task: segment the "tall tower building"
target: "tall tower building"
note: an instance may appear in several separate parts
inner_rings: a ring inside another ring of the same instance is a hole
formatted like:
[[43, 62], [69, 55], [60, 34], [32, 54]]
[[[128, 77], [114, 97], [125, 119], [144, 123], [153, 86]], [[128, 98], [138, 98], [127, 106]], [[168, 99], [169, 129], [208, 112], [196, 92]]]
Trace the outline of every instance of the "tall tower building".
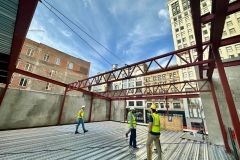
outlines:
[[[195, 39], [194, 31], [189, 0], [168, 0], [168, 8], [170, 17], [172, 33], [174, 42], [174, 46], [176, 50], [188, 47], [196, 44]], [[225, 24], [222, 38], [226, 38], [240, 34], [240, 12], [227, 16]], [[196, 125], [201, 122], [200, 118], [194, 118], [194, 114], [198, 113], [202, 113], [202, 109], [198, 108], [191, 107], [192, 102], [188, 99], [187, 101], [185, 98], [185, 106], [186, 116], [189, 116], [187, 122], [188, 126], [193, 126], [192, 124]], [[240, 43], [236, 43], [238, 44], [234, 44], [227, 46], [221, 47], [219, 50], [222, 59], [226, 59], [238, 57], [240, 56]], [[180, 81], [187, 80], [197, 79], [197, 73], [194, 67], [187, 68], [181, 69], [179, 71]], [[201, 0], [201, 15], [211, 12], [211, 8], [212, 0]], [[210, 23], [202, 25], [202, 38], [203, 42], [210, 40], [210, 30], [211, 24]], [[196, 59], [197, 55], [196, 51], [192, 49], [191, 53], [191, 57], [189, 57], [189, 54], [183, 54], [182, 58], [183, 56], [187, 61], [189, 58]], [[209, 50], [207, 49], [203, 55], [203, 59], [208, 59], [208, 54]], [[176, 59], [178, 65], [186, 63], [177, 57]], [[233, 2], [237, 0], [230, 0], [229, 4]], [[197, 103], [201, 105], [201, 103]], [[184, 89], [187, 90], [187, 88]], [[204, 115], [201, 116], [204, 117]], [[193, 105], [196, 106], [198, 105]]]

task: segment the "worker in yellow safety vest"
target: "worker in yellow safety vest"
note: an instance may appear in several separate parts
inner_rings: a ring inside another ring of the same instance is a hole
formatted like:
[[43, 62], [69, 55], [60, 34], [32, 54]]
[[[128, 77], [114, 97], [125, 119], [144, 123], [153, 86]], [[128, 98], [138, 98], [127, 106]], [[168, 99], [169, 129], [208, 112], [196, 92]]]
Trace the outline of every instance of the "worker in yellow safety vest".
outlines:
[[160, 137], [160, 117], [157, 113], [156, 110], [156, 106], [157, 105], [153, 104], [151, 106], [151, 115], [149, 119], [148, 132], [147, 145], [146, 143], [147, 151], [147, 159], [149, 160], [153, 159], [151, 158], [152, 156], [152, 142], [154, 141], [157, 150], [158, 156], [158, 160], [162, 160], [161, 150]]
[[129, 147], [133, 147], [134, 149], [138, 149], [136, 142], [136, 118], [133, 113], [134, 109], [135, 108], [131, 107], [129, 112], [128, 113], [128, 119], [127, 117], [128, 121], [128, 128], [129, 128], [131, 133], [129, 143]]
[[77, 118], [77, 124], [75, 134], [78, 134], [79, 133], [78, 130], [80, 124], [82, 124], [82, 128], [84, 133], [89, 131], [85, 129], [84, 122], [84, 112], [85, 106], [83, 105], [81, 109], [78, 111]]

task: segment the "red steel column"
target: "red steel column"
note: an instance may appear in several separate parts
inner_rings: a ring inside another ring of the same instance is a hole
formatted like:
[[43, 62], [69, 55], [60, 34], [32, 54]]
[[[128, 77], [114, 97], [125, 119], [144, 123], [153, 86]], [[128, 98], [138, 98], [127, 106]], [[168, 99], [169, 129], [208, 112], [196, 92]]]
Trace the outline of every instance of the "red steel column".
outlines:
[[109, 109], [109, 115], [108, 119], [110, 122], [111, 118], [111, 112], [112, 104], [112, 100], [109, 100], [110, 104]]
[[216, 68], [218, 69], [220, 80], [222, 84], [223, 89], [225, 97], [228, 107], [230, 115], [234, 130], [236, 134], [237, 144], [238, 142], [238, 146], [240, 149], [240, 123], [236, 108], [234, 102], [233, 98], [228, 81], [224, 68], [218, 49], [219, 48], [217, 48], [213, 46], [213, 54], [215, 58]]
[[65, 101], [67, 90], [68, 92], [68, 87], [65, 88], [64, 96], [62, 101], [59, 115], [57, 125], [60, 125], [61, 121], [62, 115], [63, 110]]
[[214, 86], [211, 79], [210, 81], [209, 79], [210, 88], [211, 86], [211, 91], [213, 99], [215, 106], [216, 111], [219, 123], [222, 135], [224, 142], [225, 148], [228, 153], [230, 153], [230, 149], [227, 138], [227, 133], [225, 128], [224, 125], [220, 111], [218, 103], [217, 98], [215, 91]]
[[90, 107], [89, 113], [89, 117], [88, 122], [91, 122], [91, 118], [93, 105], [93, 97], [94, 99], [93, 94], [91, 94]]

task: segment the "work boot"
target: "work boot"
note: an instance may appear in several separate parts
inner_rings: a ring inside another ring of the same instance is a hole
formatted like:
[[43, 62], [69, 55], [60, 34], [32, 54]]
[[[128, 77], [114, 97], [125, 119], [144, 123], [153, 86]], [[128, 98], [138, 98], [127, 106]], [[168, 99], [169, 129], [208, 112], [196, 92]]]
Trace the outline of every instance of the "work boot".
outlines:
[[88, 130], [84, 130], [84, 134], [86, 132], [88, 132]]
[[79, 132], [77, 131], [75, 131], [75, 134], [79, 134]]
[[136, 150], [140, 148], [138, 147], [133, 147], [133, 149], [137, 149]]
[[128, 134], [126, 132], [125, 136], [126, 134], [126, 138], [128, 138]]

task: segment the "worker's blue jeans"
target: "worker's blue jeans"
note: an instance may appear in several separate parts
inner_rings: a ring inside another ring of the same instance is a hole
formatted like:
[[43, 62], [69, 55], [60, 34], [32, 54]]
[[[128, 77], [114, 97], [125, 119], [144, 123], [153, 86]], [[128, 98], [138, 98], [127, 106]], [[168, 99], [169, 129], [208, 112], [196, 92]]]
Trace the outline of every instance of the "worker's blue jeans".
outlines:
[[130, 138], [129, 145], [134, 147], [135, 149], [136, 147], [136, 129], [132, 128], [131, 129], [131, 133]]
[[84, 132], [85, 131], [84, 120], [82, 118], [78, 118], [78, 122], [76, 128], [76, 132], [77, 132], [80, 124], [82, 124], [82, 128]]

